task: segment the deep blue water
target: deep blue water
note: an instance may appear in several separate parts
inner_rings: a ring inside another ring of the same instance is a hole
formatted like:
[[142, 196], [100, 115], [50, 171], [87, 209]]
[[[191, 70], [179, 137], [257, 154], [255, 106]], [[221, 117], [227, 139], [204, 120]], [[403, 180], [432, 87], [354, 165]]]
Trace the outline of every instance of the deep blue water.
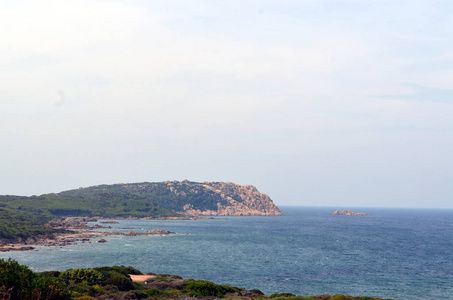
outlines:
[[369, 217], [328, 215], [337, 208], [283, 207], [284, 217], [225, 217], [206, 220], [154, 221], [121, 220], [114, 228], [139, 228], [135, 231], [157, 228], [173, 231], [179, 234], [171, 236], [107, 237], [108, 243], [82, 243], [61, 248], [55, 247], [40, 247], [38, 251], [0, 253], [0, 258], [11, 257], [39, 271], [111, 265], [130, 265], [144, 272], [177, 274], [187, 278], [205, 279], [219, 283], [244, 287], [248, 289], [257, 288], [267, 294], [278, 292], [289, 292], [302, 295], [335, 294], [363, 295], [399, 299], [453, 299], [453, 210], [421, 209], [392, 209], [364, 208], [351, 210], [372, 213]]

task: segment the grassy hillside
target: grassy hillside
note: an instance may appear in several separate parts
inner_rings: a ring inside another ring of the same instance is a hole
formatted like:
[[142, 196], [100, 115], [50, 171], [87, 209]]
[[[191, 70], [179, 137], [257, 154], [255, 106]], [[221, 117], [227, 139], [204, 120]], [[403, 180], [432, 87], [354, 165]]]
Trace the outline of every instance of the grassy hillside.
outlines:
[[47, 222], [48, 218], [42, 214], [34, 214], [18, 211], [11, 209], [5, 207], [0, 204], [0, 239], [5, 240], [13, 240], [19, 238], [25, 238], [36, 235], [54, 232], [56, 231], [53, 229], [43, 227], [42, 225]]
[[57, 194], [48, 194], [39, 196], [25, 197], [12, 197], [0, 196], [0, 204], [2, 203], [7, 207], [21, 211], [31, 212], [45, 215], [49, 217], [72, 216], [88, 216], [111, 217], [163, 217], [176, 216], [177, 214], [134, 195], [128, 195], [112, 192], [105, 192], [93, 198], [74, 197]]
[[110, 199], [122, 199], [127, 200], [134, 199], [149, 205], [156, 205], [169, 210], [178, 212], [183, 210], [184, 205], [191, 204], [194, 208], [202, 210], [217, 210], [217, 203], [223, 204], [227, 204], [227, 201], [219, 196], [215, 191], [205, 188], [206, 184], [194, 182], [186, 181], [179, 182], [175, 181], [167, 182], [150, 182], [123, 184], [102, 185], [66, 191], [57, 194], [60, 196], [82, 199], [98, 202]]
[[14, 196], [0, 196], [0, 202], [11, 208], [24, 211], [42, 214], [49, 216], [89, 216], [112, 217], [163, 217], [178, 216], [177, 212], [182, 212], [185, 204], [191, 204], [194, 208], [202, 210], [217, 210], [217, 203], [227, 204], [226, 200], [220, 197], [218, 193], [206, 188], [201, 184], [187, 181], [185, 182], [167, 182], [102, 185], [65, 191], [60, 193], [46, 194], [39, 196], [26, 197]]
[[106, 192], [96, 198], [71, 197], [55, 194], [28, 197], [20, 196], [0, 196], [0, 242], [7, 242], [26, 238], [41, 234], [56, 232], [57, 230], [49, 228], [43, 226], [48, 220], [59, 217], [68, 216], [89, 216], [108, 217], [112, 218], [119, 217], [165, 217], [178, 216], [178, 214], [154, 204], [152, 201], [145, 201], [144, 199], [134, 195], [128, 195], [112, 192]]

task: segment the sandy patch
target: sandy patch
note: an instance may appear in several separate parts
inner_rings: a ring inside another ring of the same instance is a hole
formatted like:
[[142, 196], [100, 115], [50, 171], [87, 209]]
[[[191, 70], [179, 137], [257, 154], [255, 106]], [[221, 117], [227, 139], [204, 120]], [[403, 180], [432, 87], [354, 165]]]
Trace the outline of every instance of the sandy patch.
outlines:
[[130, 274], [129, 276], [130, 276], [133, 282], [143, 283], [143, 282], [147, 281], [156, 277], [156, 275], [145, 274], [143, 275], [134, 275]]

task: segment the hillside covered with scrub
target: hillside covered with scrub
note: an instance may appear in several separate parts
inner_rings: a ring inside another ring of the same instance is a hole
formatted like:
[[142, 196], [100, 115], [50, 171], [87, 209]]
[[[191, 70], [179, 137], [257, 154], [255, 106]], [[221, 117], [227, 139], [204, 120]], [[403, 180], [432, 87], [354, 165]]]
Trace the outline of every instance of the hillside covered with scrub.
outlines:
[[271, 296], [266, 296], [259, 290], [247, 290], [243, 288], [218, 284], [203, 280], [185, 279], [177, 275], [159, 274], [146, 274], [146, 280], [134, 282], [130, 276], [143, 275], [140, 271], [130, 267], [120, 266], [92, 268], [80, 268], [61, 271], [34, 272], [29, 268], [13, 260], [0, 260], [0, 299], [19, 300], [58, 300], [75, 299], [80, 300], [101, 299], [122, 300], [143, 299], [220, 299], [246, 300], [250, 299], [275, 300], [379, 300], [379, 298], [365, 297], [356, 297], [341, 295], [321, 295], [308, 297], [295, 295], [287, 293], [272, 294]]
[[149, 182], [106, 185], [101, 185], [30, 197], [5, 195], [0, 197], [0, 227], [2, 233], [0, 239], [21, 238], [38, 234], [52, 232], [50, 228], [41, 227], [49, 220], [61, 217], [75, 217], [126, 218], [162, 218], [212, 215], [283, 215], [267, 194], [260, 193], [255, 187], [248, 185], [241, 185], [233, 183], [220, 182], [166, 181], [164, 182]]

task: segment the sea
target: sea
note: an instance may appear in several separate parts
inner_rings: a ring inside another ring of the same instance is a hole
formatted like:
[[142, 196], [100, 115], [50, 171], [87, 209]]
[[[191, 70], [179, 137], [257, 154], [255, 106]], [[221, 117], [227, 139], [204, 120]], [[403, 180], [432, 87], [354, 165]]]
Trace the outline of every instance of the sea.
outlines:
[[12, 258], [36, 271], [63, 270], [70, 268], [93, 267], [119, 265], [131, 266], [145, 272], [180, 275], [185, 278], [201, 279], [251, 289], [259, 289], [267, 295], [284, 292], [308, 296], [322, 294], [344, 294], [356, 296], [369, 296], [401, 300], [434, 299], [453, 299], [453, 209], [346, 208], [353, 211], [370, 213], [370, 216], [335, 216], [329, 214], [340, 207], [280, 207], [285, 216], [247, 217], [214, 217], [210, 219], [186, 220], [118, 220], [119, 224], [110, 224], [114, 231], [142, 231], [156, 228], [175, 232], [175, 235], [157, 236], [106, 236], [107, 243], [98, 243], [96, 238], [91, 241], [63, 247], [48, 247], [40, 246], [34, 251], [0, 253], [0, 258]]

